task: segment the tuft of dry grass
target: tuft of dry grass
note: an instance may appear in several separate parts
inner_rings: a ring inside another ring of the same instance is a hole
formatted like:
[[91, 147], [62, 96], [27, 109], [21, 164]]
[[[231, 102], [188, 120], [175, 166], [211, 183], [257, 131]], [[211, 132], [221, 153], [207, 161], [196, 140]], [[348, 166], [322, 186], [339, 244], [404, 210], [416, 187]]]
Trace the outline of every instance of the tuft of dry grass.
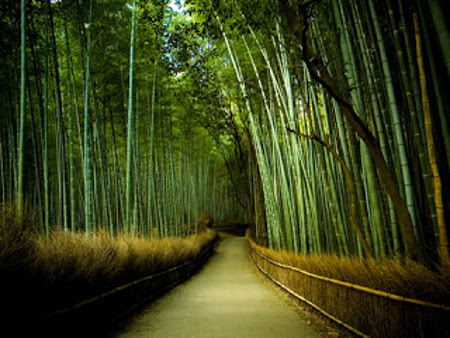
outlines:
[[11, 316], [38, 316], [73, 304], [143, 277], [163, 271], [193, 259], [216, 239], [217, 233], [209, 229], [197, 235], [191, 235], [184, 238], [165, 238], [161, 239], [140, 237], [132, 238], [121, 235], [112, 238], [106, 231], [98, 231], [88, 238], [84, 233], [73, 233], [62, 230], [53, 231], [46, 237], [32, 230], [32, 218], [18, 215], [14, 207], [0, 204], [0, 296], [3, 306], [8, 308]]
[[29, 214], [25, 215], [24, 214], [20, 215], [18, 214], [15, 206], [10, 204], [0, 204], [0, 264], [5, 264], [14, 266], [17, 265], [21, 265], [27, 258], [31, 245], [31, 235], [33, 232], [31, 225], [34, 220]]

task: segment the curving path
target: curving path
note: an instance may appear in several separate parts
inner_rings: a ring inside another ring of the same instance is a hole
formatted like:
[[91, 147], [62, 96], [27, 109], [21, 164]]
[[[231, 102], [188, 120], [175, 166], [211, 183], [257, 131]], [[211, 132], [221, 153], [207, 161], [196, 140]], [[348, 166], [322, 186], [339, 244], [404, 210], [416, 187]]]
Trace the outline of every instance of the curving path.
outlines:
[[217, 249], [216, 253], [199, 273], [183, 284], [178, 286], [168, 293], [150, 305], [121, 332], [118, 337], [234, 337], [324, 337], [319, 329], [307, 324], [306, 319], [291, 306], [281, 299], [256, 276], [247, 257], [245, 246], [245, 238], [240, 237], [224, 238]]

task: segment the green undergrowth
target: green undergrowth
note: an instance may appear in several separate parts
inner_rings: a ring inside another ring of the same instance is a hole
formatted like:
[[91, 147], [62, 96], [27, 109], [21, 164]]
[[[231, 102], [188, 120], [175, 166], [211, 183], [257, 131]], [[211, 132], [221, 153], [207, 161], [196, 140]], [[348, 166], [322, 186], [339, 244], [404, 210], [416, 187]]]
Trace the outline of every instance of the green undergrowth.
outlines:
[[37, 233], [31, 225], [33, 217], [25, 216], [18, 216], [12, 207], [1, 205], [0, 216], [0, 294], [3, 308], [7, 308], [10, 316], [39, 316], [69, 306], [143, 277], [157, 273], [191, 260], [214, 241], [217, 235], [214, 231], [208, 229], [197, 235], [192, 235], [182, 238], [145, 238], [140, 236], [133, 238], [122, 235], [113, 237], [104, 231], [96, 231], [88, 239], [84, 233], [73, 233], [62, 230], [54, 230], [46, 237]]

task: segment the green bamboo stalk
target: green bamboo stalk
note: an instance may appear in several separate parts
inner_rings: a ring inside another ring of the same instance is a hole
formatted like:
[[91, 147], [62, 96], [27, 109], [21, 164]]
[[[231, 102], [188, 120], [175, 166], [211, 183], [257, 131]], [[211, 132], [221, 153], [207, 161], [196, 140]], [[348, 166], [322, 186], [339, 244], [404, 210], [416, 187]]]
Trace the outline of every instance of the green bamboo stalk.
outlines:
[[[112, 217], [110, 210], [110, 190], [107, 182], [106, 157], [106, 150], [104, 146], [104, 139], [102, 131], [99, 113], [98, 100], [96, 86], [95, 82], [92, 80], [95, 123], [94, 124], [94, 137], [96, 146], [94, 149], [96, 153], [94, 164], [95, 164], [95, 172], [99, 173], [100, 179], [96, 181], [99, 183], [94, 185], [98, 198], [95, 199], [94, 203], [97, 201], [98, 205], [95, 209], [99, 221], [96, 223], [104, 225], [108, 229], [111, 227]], [[99, 190], [101, 191], [101, 199], [98, 195], [100, 195], [98, 191]]]
[[132, 20], [131, 34], [130, 43], [130, 54], [129, 77], [129, 88], [128, 111], [127, 149], [126, 186], [126, 199], [125, 204], [126, 210], [125, 231], [129, 235], [132, 210], [132, 188], [131, 186], [132, 170], [131, 166], [132, 162], [132, 156], [133, 112], [133, 71], [134, 49], [135, 30], [136, 16], [136, 1], [133, 1]]
[[23, 185], [24, 177], [24, 144], [25, 130], [26, 108], [26, 1], [22, 0], [21, 3], [21, 62], [20, 99], [20, 117], [19, 122], [20, 124], [18, 134], [19, 138], [18, 147], [18, 172], [17, 195], [17, 205], [19, 214], [23, 213], [24, 203], [24, 189]]
[[48, 89], [49, 57], [48, 34], [48, 8], [49, 4], [47, 1], [46, 5], [45, 16], [45, 56], [44, 67], [45, 71], [44, 84], [44, 109], [43, 124], [44, 146], [43, 162], [44, 178], [44, 224], [45, 234], [48, 235], [50, 226], [50, 192], [49, 188], [48, 151]]
[[89, 149], [90, 145], [89, 118], [89, 94], [90, 72], [91, 50], [91, 37], [93, 9], [93, 0], [90, 0], [89, 22], [87, 28], [87, 57], [86, 68], [85, 87], [84, 110], [84, 168], [85, 212], [85, 228], [86, 236], [90, 236], [92, 224], [91, 225], [92, 217], [91, 192], [90, 163], [90, 158]]
[[149, 136], [149, 167], [148, 171], [149, 175], [148, 184], [148, 207], [148, 228], [152, 236], [153, 234], [154, 222], [154, 215], [155, 211], [153, 205], [154, 207], [155, 193], [155, 161], [154, 140], [155, 108], [156, 90], [157, 68], [157, 62], [155, 59], [154, 70], [153, 83], [152, 87], [151, 108], [150, 127]]
[[71, 80], [70, 61], [71, 55], [70, 51], [68, 31], [67, 27], [66, 16], [64, 19], [64, 28], [66, 48], [66, 65], [67, 87], [68, 120], [69, 155], [69, 178], [70, 200], [69, 206], [70, 210], [70, 223], [72, 232], [76, 232], [76, 205], [75, 182], [75, 174], [74, 147], [73, 118], [72, 101]]
[[134, 191], [134, 203], [133, 210], [134, 210], [132, 226], [132, 236], [136, 236], [138, 233], [138, 227], [139, 223], [138, 212], [140, 188], [140, 165], [139, 132], [139, 104], [138, 106], [139, 98], [139, 92], [140, 91], [136, 90], [136, 108], [135, 127], [134, 148], [135, 152], [134, 157], [134, 170], [136, 178], [135, 182]]

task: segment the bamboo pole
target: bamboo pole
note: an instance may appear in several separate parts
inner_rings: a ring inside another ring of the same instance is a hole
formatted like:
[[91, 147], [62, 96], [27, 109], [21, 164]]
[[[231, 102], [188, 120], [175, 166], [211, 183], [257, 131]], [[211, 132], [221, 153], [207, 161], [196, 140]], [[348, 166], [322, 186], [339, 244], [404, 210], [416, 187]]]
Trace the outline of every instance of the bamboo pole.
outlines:
[[85, 228], [86, 236], [90, 236], [91, 230], [92, 211], [91, 198], [91, 189], [90, 166], [90, 158], [89, 149], [90, 145], [89, 116], [89, 92], [90, 72], [91, 50], [91, 37], [92, 23], [93, 7], [92, 0], [90, 0], [89, 22], [87, 29], [87, 55], [86, 70], [85, 87], [84, 110], [84, 176], [85, 220]]
[[433, 135], [433, 128], [430, 104], [428, 96], [422, 51], [421, 38], [420, 30], [417, 13], [413, 13], [417, 54], [417, 60], [419, 72], [419, 76], [422, 94], [422, 101], [424, 116], [427, 141], [427, 145], [433, 182], [434, 195], [439, 233], [439, 242], [441, 259], [447, 263], [449, 259], [449, 247], [447, 235], [444, 211], [444, 206], [442, 196], [442, 186], [437, 161]]
[[26, 1], [22, 0], [21, 3], [21, 63], [20, 92], [20, 110], [19, 129], [18, 134], [19, 138], [18, 149], [18, 172], [17, 195], [17, 206], [19, 215], [23, 212], [24, 204], [24, 189], [23, 185], [24, 177], [24, 154], [25, 130], [26, 108]]
[[134, 50], [135, 31], [136, 17], [136, 1], [133, 1], [132, 18], [132, 22], [130, 42], [130, 53], [129, 76], [129, 87], [128, 110], [127, 139], [127, 145], [126, 152], [127, 156], [126, 161], [126, 199], [125, 204], [126, 212], [125, 227], [125, 231], [128, 235], [130, 231], [130, 225], [132, 214], [132, 207], [133, 209], [132, 200], [132, 151], [133, 129], [133, 72]]

